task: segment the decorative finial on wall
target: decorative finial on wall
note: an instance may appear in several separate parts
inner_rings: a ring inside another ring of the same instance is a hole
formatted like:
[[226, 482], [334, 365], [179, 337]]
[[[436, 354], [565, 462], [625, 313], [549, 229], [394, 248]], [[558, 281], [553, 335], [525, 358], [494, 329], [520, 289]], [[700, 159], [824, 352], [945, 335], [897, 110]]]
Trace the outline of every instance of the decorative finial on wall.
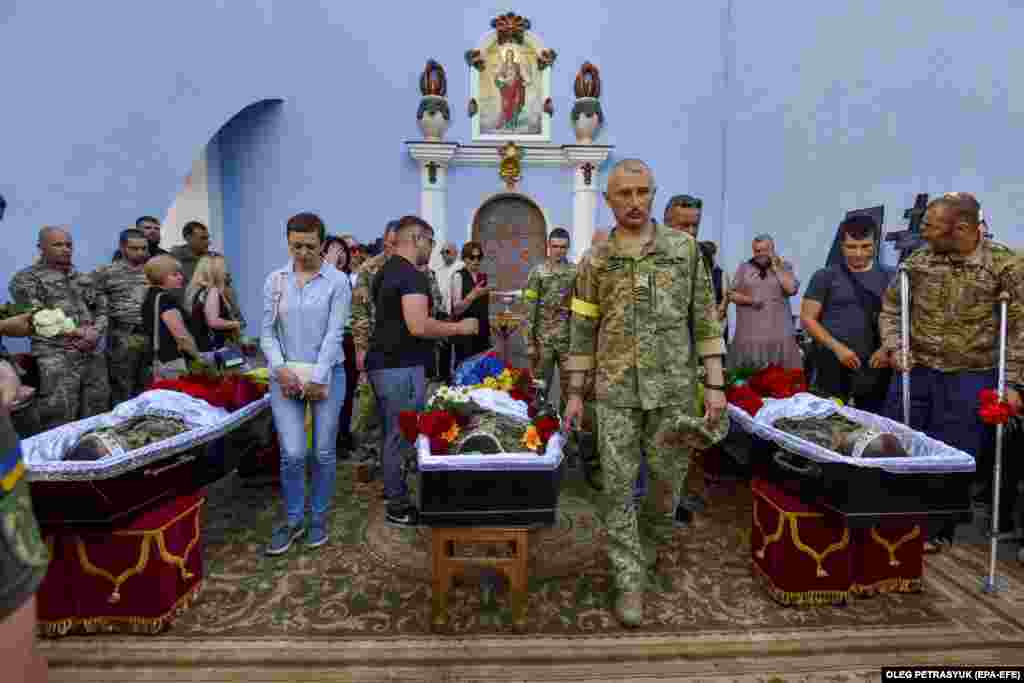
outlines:
[[450, 110], [446, 99], [447, 87], [447, 81], [444, 69], [439, 63], [432, 59], [428, 59], [419, 81], [422, 98], [417, 113], [417, 121], [425, 139], [429, 141], [441, 141], [450, 124]]
[[590, 62], [585, 62], [581, 67], [575, 79], [574, 90], [577, 98], [571, 113], [571, 118], [578, 144], [592, 144], [604, 122], [604, 117], [600, 102], [601, 84], [598, 68]]

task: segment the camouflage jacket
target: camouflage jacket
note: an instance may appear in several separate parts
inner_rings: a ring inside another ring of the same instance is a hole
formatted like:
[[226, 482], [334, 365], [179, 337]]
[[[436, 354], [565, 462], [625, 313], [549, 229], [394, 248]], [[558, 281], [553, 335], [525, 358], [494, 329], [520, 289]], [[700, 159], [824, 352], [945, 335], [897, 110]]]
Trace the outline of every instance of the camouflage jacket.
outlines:
[[[965, 257], [936, 253], [928, 246], [915, 251], [903, 264], [909, 275], [910, 299], [910, 343], [911, 359], [915, 364], [946, 372], [993, 369], [998, 366], [1000, 312], [998, 304], [1000, 291], [1009, 293], [1007, 351], [1007, 383], [1024, 382], [1024, 271], [1021, 258], [1006, 246], [984, 239], [972, 254]], [[901, 351], [901, 301], [900, 280], [897, 276], [885, 293], [879, 323], [882, 347], [897, 354]]]
[[541, 353], [544, 348], [562, 355], [569, 353], [570, 309], [577, 271], [575, 264], [569, 263], [561, 263], [553, 266], [545, 262], [531, 270], [523, 294], [523, 298], [527, 305], [527, 318], [524, 334], [529, 354]]
[[389, 257], [382, 252], [366, 261], [357, 272], [357, 279], [355, 287], [352, 292], [351, 324], [354, 346], [357, 353], [364, 353], [368, 350], [370, 337], [374, 326], [374, 306], [370, 293], [370, 289], [374, 278]]
[[[710, 280], [693, 237], [657, 225], [652, 240], [645, 245], [639, 258], [631, 257], [621, 247], [614, 231], [607, 241], [594, 246], [578, 265], [575, 293], [571, 305], [573, 314], [567, 368], [570, 372], [596, 369], [596, 399], [621, 407], [651, 409], [674, 405], [690, 406], [695, 400], [696, 373], [690, 356], [695, 353], [702, 357], [725, 354], [725, 347]], [[691, 340], [688, 322], [692, 317], [695, 340]]]
[[109, 321], [112, 329], [141, 325], [141, 306], [149, 285], [143, 269], [131, 267], [127, 261], [121, 260], [109, 265], [100, 266], [91, 276], [97, 290], [104, 295], [107, 301]]
[[[79, 327], [93, 325], [101, 338], [106, 334], [108, 320], [106, 296], [94, 286], [91, 274], [83, 274], [73, 269], [68, 273], [37, 263], [16, 273], [10, 282], [9, 289], [12, 299], [18, 304], [50, 309], [61, 309], [67, 317], [72, 318]], [[32, 336], [32, 353], [37, 354], [42, 351], [61, 352], [66, 350], [65, 342], [59, 337], [52, 339], [39, 336]]]

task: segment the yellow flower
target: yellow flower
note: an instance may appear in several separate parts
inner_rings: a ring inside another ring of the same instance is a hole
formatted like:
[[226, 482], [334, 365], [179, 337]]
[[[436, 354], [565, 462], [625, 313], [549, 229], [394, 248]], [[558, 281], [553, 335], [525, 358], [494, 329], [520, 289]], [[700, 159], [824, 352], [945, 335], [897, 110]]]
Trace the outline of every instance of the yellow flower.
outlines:
[[497, 380], [493, 377], [487, 377], [484, 381], [484, 387], [491, 389], [498, 389], [498, 384]]
[[541, 445], [541, 438], [538, 431], [534, 425], [530, 425], [524, 434], [521, 442], [525, 447], [532, 451], [537, 451]]
[[446, 432], [441, 435], [441, 438], [449, 444], [453, 443], [458, 436], [460, 432], [458, 424], [456, 423]]
[[832, 399], [839, 407], [843, 407], [844, 406], [844, 402], [839, 398], [832, 398]]

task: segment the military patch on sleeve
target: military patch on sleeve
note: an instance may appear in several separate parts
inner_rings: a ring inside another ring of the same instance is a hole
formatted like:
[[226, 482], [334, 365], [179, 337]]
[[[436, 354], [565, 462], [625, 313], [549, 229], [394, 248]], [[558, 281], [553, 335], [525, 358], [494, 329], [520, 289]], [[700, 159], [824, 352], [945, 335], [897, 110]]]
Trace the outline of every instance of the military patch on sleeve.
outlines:
[[3, 544], [7, 546], [8, 550], [19, 562], [28, 567], [45, 567], [49, 562], [49, 552], [41, 537], [38, 525], [33, 512], [27, 482], [22, 481], [11, 493], [0, 499], [0, 527], [2, 527]]

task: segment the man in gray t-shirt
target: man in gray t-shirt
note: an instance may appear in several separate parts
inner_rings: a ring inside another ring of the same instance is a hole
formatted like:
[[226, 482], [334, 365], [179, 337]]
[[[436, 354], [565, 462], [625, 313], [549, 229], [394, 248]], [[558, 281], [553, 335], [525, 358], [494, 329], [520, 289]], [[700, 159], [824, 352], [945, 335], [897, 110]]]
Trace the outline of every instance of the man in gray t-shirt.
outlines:
[[858, 408], [876, 413], [881, 411], [891, 372], [884, 369], [872, 369], [872, 358], [879, 353], [880, 342], [877, 330], [877, 318], [882, 296], [894, 276], [894, 272], [877, 264], [874, 259], [876, 226], [872, 218], [865, 216], [852, 216], [840, 225], [844, 262], [818, 271], [813, 276], [804, 295], [801, 310], [801, 325], [817, 343], [814, 351], [812, 384], [821, 392], [848, 401], [852, 398]]

